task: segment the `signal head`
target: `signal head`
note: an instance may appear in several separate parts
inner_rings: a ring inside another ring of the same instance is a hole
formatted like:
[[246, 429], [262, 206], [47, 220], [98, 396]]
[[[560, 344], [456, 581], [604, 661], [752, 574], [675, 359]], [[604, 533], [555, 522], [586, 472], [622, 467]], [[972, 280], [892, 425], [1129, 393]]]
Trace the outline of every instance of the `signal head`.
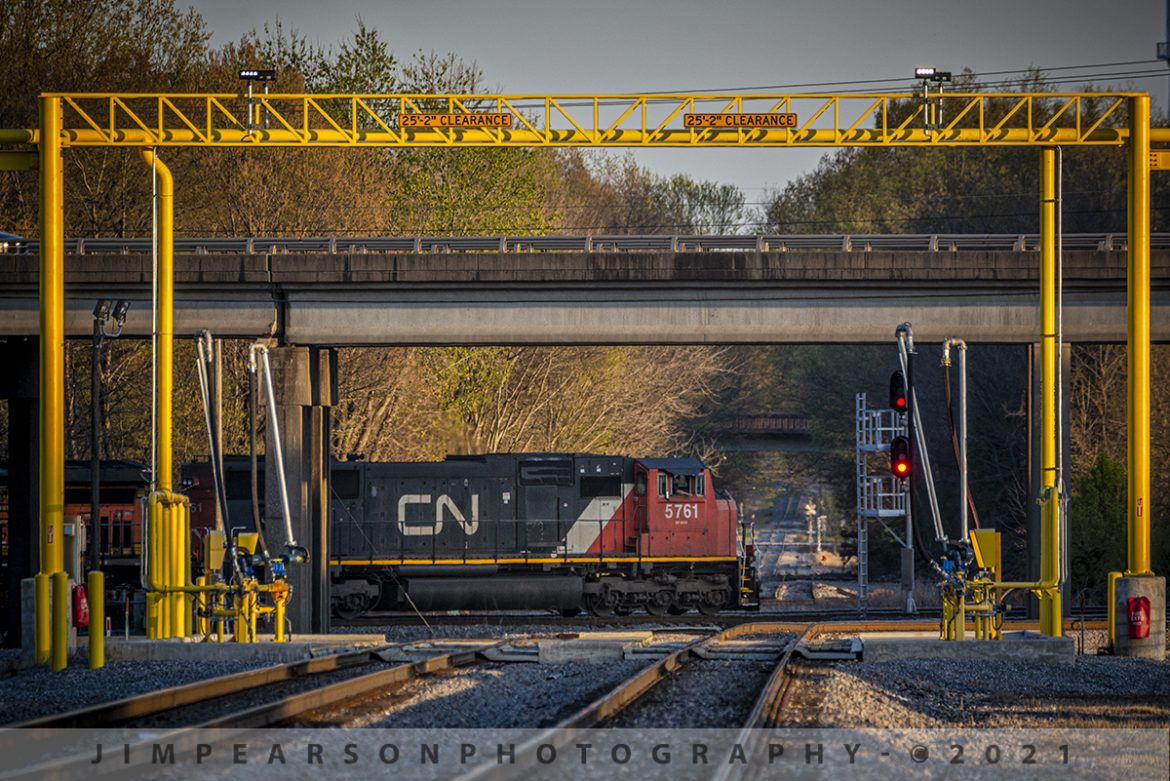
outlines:
[[910, 477], [912, 469], [910, 447], [910, 440], [904, 436], [897, 436], [890, 443], [890, 466], [891, 472], [896, 478], [906, 479]]
[[908, 408], [908, 396], [904, 374], [900, 369], [892, 373], [890, 380], [889, 399], [889, 407], [900, 413], [906, 412]]

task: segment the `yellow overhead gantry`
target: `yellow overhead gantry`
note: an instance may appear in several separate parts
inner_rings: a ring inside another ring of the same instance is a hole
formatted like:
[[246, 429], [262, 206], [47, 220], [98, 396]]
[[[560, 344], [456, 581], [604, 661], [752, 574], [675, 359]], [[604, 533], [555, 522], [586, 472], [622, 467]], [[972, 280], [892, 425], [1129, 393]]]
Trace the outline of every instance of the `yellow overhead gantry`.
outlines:
[[[400, 94], [391, 95], [46, 93], [40, 97], [40, 129], [0, 130], [0, 144], [37, 144], [40, 154], [0, 153], [0, 168], [41, 171], [41, 574], [37, 589], [37, 659], [48, 660], [49, 619], [40, 579], [60, 570], [63, 497], [63, 263], [62, 150], [69, 147], [325, 147], [428, 148], [473, 147], [954, 147], [1023, 146], [1041, 148], [1042, 306], [1042, 486], [1053, 487], [1058, 433], [1054, 426], [1056, 349], [1051, 320], [1055, 299], [1055, 239], [1051, 200], [1054, 189], [1053, 148], [1068, 146], [1128, 146], [1129, 261], [1128, 286], [1128, 575], [1150, 575], [1149, 536], [1149, 258], [1151, 141], [1170, 142], [1170, 130], [1149, 128], [1149, 94], [1129, 92], [1009, 93], [963, 92], [922, 94], [907, 92], [856, 94], [730, 94], [498, 95]], [[1042, 625], [1049, 634], [1060, 632], [1059, 567], [1059, 488], [1047, 491], [1042, 519], [1042, 581], [1026, 585], [1041, 597]], [[158, 388], [170, 388], [171, 363], [161, 360], [156, 368]], [[172, 238], [166, 230], [159, 236], [160, 260], [165, 266]], [[169, 438], [170, 420], [159, 417], [156, 443]], [[171, 313], [159, 311], [159, 323], [168, 323]], [[169, 464], [169, 453], [160, 452], [159, 465]], [[170, 475], [157, 475], [160, 485], [168, 484]]]

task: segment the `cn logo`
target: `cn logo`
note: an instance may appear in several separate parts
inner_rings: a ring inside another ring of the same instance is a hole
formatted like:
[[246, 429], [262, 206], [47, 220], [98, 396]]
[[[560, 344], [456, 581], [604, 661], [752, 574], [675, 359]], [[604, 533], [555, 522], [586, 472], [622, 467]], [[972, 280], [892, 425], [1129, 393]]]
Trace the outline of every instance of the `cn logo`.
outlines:
[[408, 505], [415, 504], [429, 505], [432, 501], [431, 494], [403, 494], [398, 501], [397, 522], [400, 533], [406, 536], [439, 535], [443, 527], [445, 512], [462, 527], [465, 534], [474, 535], [478, 529], [479, 511], [478, 494], [471, 494], [470, 521], [467, 521], [465, 515], [447, 494], [440, 495], [434, 502], [434, 520], [432, 524], [421, 524], [415, 523], [408, 525], [406, 518]]

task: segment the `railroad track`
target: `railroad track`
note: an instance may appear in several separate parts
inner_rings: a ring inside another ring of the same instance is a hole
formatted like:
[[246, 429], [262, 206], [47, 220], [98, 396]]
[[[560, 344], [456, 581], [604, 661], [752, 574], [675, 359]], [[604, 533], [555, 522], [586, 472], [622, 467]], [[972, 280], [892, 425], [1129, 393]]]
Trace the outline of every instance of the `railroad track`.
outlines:
[[[145, 747], [160, 743], [173, 743], [177, 751], [192, 750], [198, 741], [196, 729], [252, 729], [283, 724], [305, 714], [400, 685], [414, 679], [435, 674], [472, 663], [497, 642], [453, 641], [432, 646], [434, 654], [420, 650], [418, 660], [386, 663], [381, 656], [389, 650], [409, 645], [391, 646], [273, 666], [187, 684], [15, 725], [19, 728], [113, 727], [145, 730], [150, 736], [126, 751], [143, 763], [150, 761]], [[61, 755], [33, 767], [0, 775], [0, 781], [49, 780], [127, 772], [127, 764], [104, 763], [91, 767], [93, 746], [87, 746], [82, 753]], [[281, 688], [292, 682], [309, 689], [290, 693]], [[217, 711], [189, 721], [202, 708]], [[266, 700], [254, 705], [256, 698]]]
[[[146, 730], [150, 743], [169, 742], [189, 750], [199, 741], [195, 729], [225, 728], [250, 729], [279, 725], [342, 726], [357, 724], [352, 713], [380, 707], [380, 701], [407, 685], [429, 687], [464, 668], [478, 665], [497, 671], [502, 667], [499, 653], [504, 640], [461, 640], [398, 644], [258, 669], [193, 683], [19, 724], [23, 728], [112, 727]], [[675, 638], [660, 658], [648, 663], [636, 660], [637, 672], [582, 705], [572, 705], [572, 695], [593, 697], [578, 683], [542, 684], [549, 691], [569, 692], [569, 713], [515, 749], [518, 758], [545, 744], [558, 745], [571, 740], [575, 730], [623, 726], [621, 717], [648, 700], [646, 695], [702, 666], [719, 647], [747, 639], [771, 638], [775, 660], [762, 686], [741, 687], [736, 691], [760, 691], [746, 716], [734, 723], [692, 725], [702, 727], [739, 728], [744, 741], [752, 740], [753, 730], [790, 725], [788, 699], [801, 687], [793, 682], [799, 668], [797, 648], [827, 634], [875, 631], [931, 631], [937, 627], [934, 621], [883, 620], [862, 622], [806, 622], [760, 621], [736, 624], [683, 642], [677, 639], [678, 631], [662, 630], [663, 636]], [[127, 771], [126, 765], [109, 763], [91, 767], [93, 745], [49, 754], [51, 758], [36, 767], [0, 774], [0, 781], [64, 779]], [[460, 781], [503, 778], [523, 764], [516, 767], [480, 766], [461, 777]], [[511, 665], [512, 669], [548, 670], [544, 665]], [[544, 634], [526, 638], [528, 642], [550, 636]], [[607, 665], [603, 668], [612, 675], [616, 665]], [[434, 720], [430, 726], [452, 727]], [[545, 681], [544, 671], [535, 680]]]
[[[788, 691], [789, 669], [798, 643], [812, 639], [832, 625], [812, 623], [771, 623], [755, 622], [730, 627], [710, 637], [695, 640], [635, 674], [605, 695], [531, 738], [516, 749], [517, 757], [533, 758], [542, 747], [552, 746], [562, 748], [575, 739], [579, 730], [606, 726], [613, 723], [621, 714], [642, 701], [647, 694], [673, 677], [682, 674], [689, 665], [702, 658], [702, 650], [749, 635], [784, 635], [789, 639], [743, 724], [727, 726], [741, 727], [741, 738], [749, 737], [753, 729], [775, 725]], [[458, 777], [457, 781], [501, 781], [518, 777], [516, 768], [493, 763], [481, 765]]]
[[[699, 628], [708, 627], [725, 627], [764, 622], [813, 623], [837, 621], [904, 620], [939, 620], [935, 610], [924, 610], [916, 617], [907, 615], [902, 608], [869, 608], [861, 613], [855, 608], [835, 609], [724, 613], [712, 617], [695, 614], [657, 617], [644, 614], [604, 617], [584, 615], [568, 618], [549, 613], [533, 614], [470, 613], [453, 615], [441, 614], [425, 614], [426, 623], [436, 627], [448, 626], [561, 627], [568, 629], [654, 626]], [[417, 614], [387, 613], [369, 615], [337, 623], [333, 628], [337, 631], [350, 627], [384, 626], [388, 627], [419, 626], [423, 623]], [[1085, 611], [1085, 617], [1088, 622], [1102, 621], [1107, 617], [1104, 608]], [[1066, 618], [1066, 626], [1080, 625], [1080, 611]]]
[[[712, 617], [695, 614], [656, 617], [645, 614], [605, 617], [584, 615], [568, 618], [549, 613], [531, 614], [468, 613], [455, 615], [441, 614], [425, 614], [426, 622], [433, 626], [468, 626], [472, 625], [517, 627], [540, 626], [576, 628], [585, 627], [635, 627], [651, 624], [656, 626], [689, 627], [731, 626], [762, 622], [812, 622], [877, 618], [905, 618], [905, 611], [900, 608], [869, 608], [863, 614], [853, 608], [799, 611], [722, 613]], [[371, 614], [337, 623], [334, 628], [381, 626], [391, 627], [406, 626], [420, 626], [422, 622], [417, 614], [398, 613]]]

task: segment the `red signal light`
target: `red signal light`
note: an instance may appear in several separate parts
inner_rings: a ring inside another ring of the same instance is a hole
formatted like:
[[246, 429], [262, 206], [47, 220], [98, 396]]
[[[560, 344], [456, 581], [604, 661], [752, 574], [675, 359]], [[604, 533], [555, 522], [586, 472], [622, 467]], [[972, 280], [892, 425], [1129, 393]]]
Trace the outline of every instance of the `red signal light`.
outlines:
[[907, 409], [907, 390], [904, 373], [900, 370], [893, 372], [890, 379], [889, 398], [889, 407], [899, 412], [905, 412]]
[[910, 449], [910, 440], [904, 436], [897, 436], [890, 443], [890, 466], [892, 474], [899, 478], [909, 478], [911, 470]]

